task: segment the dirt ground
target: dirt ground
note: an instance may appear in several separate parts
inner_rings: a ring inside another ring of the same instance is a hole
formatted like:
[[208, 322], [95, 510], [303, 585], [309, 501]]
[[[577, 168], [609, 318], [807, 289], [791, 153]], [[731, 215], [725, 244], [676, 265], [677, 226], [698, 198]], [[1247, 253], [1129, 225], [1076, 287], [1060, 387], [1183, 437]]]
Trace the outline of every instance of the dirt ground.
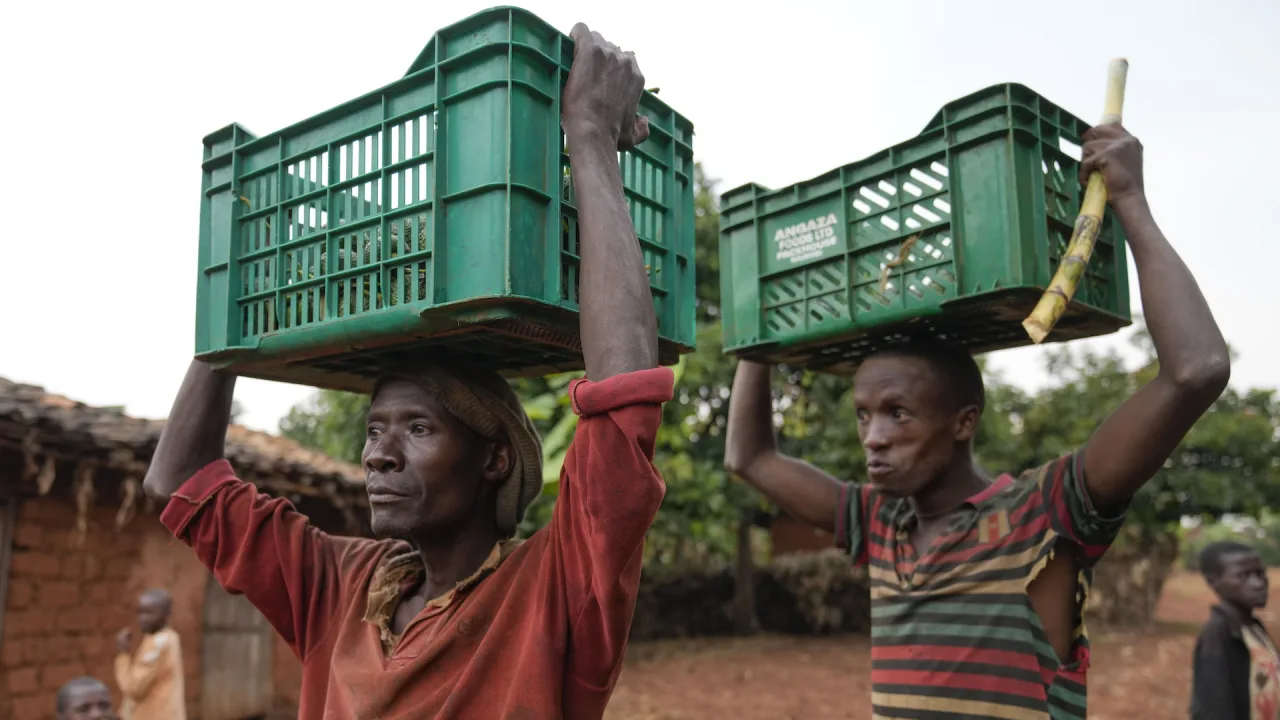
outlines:
[[[633, 644], [606, 717], [610, 720], [686, 720], [718, 718], [737, 720], [830, 720], [867, 717], [869, 706], [869, 641], [861, 637], [820, 638], [760, 637], [742, 639], [671, 641]], [[1089, 717], [1101, 720], [1186, 719], [1191, 680], [1190, 659], [1199, 625], [1206, 617], [1213, 598], [1198, 575], [1178, 572], [1167, 584], [1157, 613], [1157, 626], [1143, 632], [1094, 631], [1094, 663], [1089, 680]], [[1280, 573], [1272, 574], [1272, 608], [1280, 607]], [[1274, 635], [1280, 629], [1265, 615]]]

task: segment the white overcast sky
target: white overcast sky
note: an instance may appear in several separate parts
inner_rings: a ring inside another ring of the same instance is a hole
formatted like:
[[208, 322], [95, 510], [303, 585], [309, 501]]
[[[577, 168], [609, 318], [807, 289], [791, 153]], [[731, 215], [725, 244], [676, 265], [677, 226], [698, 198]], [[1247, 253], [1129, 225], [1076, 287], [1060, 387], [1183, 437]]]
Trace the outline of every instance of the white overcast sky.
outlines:
[[[859, 159], [917, 133], [944, 102], [997, 82], [1022, 82], [1091, 122], [1100, 114], [1108, 60], [1125, 55], [1131, 63], [1125, 109], [1126, 124], [1147, 146], [1147, 188], [1160, 224], [1196, 274], [1229, 340], [1241, 355], [1232, 375], [1235, 386], [1280, 386], [1277, 223], [1271, 221], [1280, 169], [1280, 3], [1257, 0], [1038, 3], [986, 0], [846, 2], [625, 2], [526, 0], [523, 6], [565, 31], [581, 19], [639, 57], [649, 85], [696, 125], [695, 154], [726, 189], [748, 181], [781, 187]], [[263, 135], [385, 84], [402, 75], [433, 31], [489, 6], [482, 2], [366, 2], [150, 3], [122, 0], [104, 3], [18, 3], [6, 9], [0, 39], [6, 147], [0, 181], [5, 206], [0, 253], [0, 375], [94, 404], [122, 405], [135, 416], [164, 417], [193, 350], [201, 138], [234, 120]], [[291, 404], [307, 397], [307, 388], [246, 380], [238, 387], [247, 425], [272, 431]], [[999, 352], [991, 361], [1022, 385], [1043, 383], [1039, 349]]]

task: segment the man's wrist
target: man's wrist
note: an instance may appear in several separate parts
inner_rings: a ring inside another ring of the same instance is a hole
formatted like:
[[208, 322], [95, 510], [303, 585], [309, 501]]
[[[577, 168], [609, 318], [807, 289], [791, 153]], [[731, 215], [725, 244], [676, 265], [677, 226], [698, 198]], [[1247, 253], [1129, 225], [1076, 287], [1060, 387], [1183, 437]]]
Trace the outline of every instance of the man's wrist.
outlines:
[[1123, 224], [1127, 225], [1135, 220], [1141, 220], [1149, 218], [1152, 214], [1144, 191], [1138, 191], [1111, 199], [1109, 204]]
[[579, 122], [565, 127], [565, 132], [568, 154], [572, 156], [583, 153], [612, 152], [616, 153], [619, 139], [606, 130], [599, 123]]

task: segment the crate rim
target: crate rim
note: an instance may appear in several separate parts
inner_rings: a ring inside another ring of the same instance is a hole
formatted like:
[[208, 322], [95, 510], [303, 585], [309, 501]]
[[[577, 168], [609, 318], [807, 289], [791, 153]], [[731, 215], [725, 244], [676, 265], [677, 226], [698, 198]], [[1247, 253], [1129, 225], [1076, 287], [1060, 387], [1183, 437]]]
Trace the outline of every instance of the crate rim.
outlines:
[[[419, 66], [419, 62], [428, 49], [433, 48], [433, 42], [440, 32], [471, 21], [486, 15], [497, 12], [510, 12], [520, 14], [528, 18], [535, 20], [559, 33], [567, 42], [571, 49], [574, 43], [568, 34], [542, 18], [532, 11], [515, 5], [495, 5], [471, 14], [446, 26], [432, 35], [404, 76], [404, 78], [431, 68], [431, 64]], [[646, 95], [651, 95], [651, 100], [665, 110], [686, 121], [692, 133], [693, 129], [692, 124], [670, 106], [656, 96], [646, 91]]]
[[[415, 70], [416, 59], [409, 72], [376, 88], [305, 118], [263, 135], [257, 135], [239, 121], [233, 121], [205, 135], [201, 140], [205, 148], [234, 137], [237, 128], [247, 136], [244, 140], [223, 152], [205, 158], [206, 164], [235, 151], [244, 151], [256, 144], [267, 145], [315, 123], [323, 122], [332, 116], [344, 114], [351, 108], [374, 99], [423, 73], [433, 72], [438, 68], [434, 62]], [[514, 12], [537, 21], [560, 34], [571, 47], [572, 42], [565, 33], [527, 9], [509, 5], [500, 5], [473, 13], [434, 32], [419, 53], [419, 59], [433, 47], [439, 34], [459, 25], [494, 12]], [[673, 117], [673, 127], [681, 125], [690, 136], [696, 135], [696, 128], [690, 120], [653, 93], [643, 90], [642, 103]], [[561, 59], [549, 56], [534, 47], [507, 39], [507, 44], [516, 45], [546, 58], [558, 66]], [[691, 148], [691, 144], [683, 141], [673, 133], [670, 139], [683, 146]]]
[[[1027, 85], [1019, 82], [1002, 82], [992, 84], [948, 101], [932, 115], [929, 121], [917, 135], [899, 141], [891, 145], [818, 174], [777, 188], [771, 188], [754, 181], [746, 182], [720, 193], [718, 197], [723, 215], [723, 210], [744, 207], [758, 200], [769, 199], [791, 191], [796, 186], [810, 184], [840, 174], [847, 166], [860, 164], [900, 145], [915, 139], [928, 132], [935, 131], [934, 123], [939, 120], [948, 107], [1000, 89], [1006, 92], [1017, 89], [1031, 93], [1087, 128], [1092, 126], [1080, 118]], [[750, 197], [733, 204], [726, 204], [726, 198], [752, 188], [756, 189], [756, 193]]]

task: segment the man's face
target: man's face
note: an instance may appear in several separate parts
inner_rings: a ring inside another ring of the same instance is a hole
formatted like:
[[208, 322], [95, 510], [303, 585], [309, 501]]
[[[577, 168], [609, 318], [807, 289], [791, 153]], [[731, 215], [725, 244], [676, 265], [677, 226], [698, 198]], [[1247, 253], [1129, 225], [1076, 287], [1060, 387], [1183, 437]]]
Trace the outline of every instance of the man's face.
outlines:
[[71, 688], [68, 693], [68, 699], [63, 712], [59, 713], [59, 720], [116, 720], [109, 691], [104, 685], [84, 685]]
[[154, 633], [164, 628], [167, 623], [169, 611], [168, 604], [161, 598], [145, 594], [138, 599], [137, 613], [139, 626], [144, 633]]
[[1268, 597], [1269, 585], [1265, 567], [1259, 555], [1254, 552], [1236, 552], [1223, 557], [1223, 571], [1211, 583], [1217, 594], [1224, 600], [1242, 608], [1259, 609], [1266, 606]]
[[379, 537], [420, 537], [442, 531], [446, 534], [479, 512], [485, 483], [505, 476], [490, 445], [446, 411], [425, 389], [412, 382], [395, 380], [383, 384], [372, 402], [367, 421], [367, 436], [362, 458], [366, 471], [373, 533]]
[[977, 415], [973, 409], [969, 412], [953, 409], [936, 370], [926, 360], [912, 357], [883, 356], [868, 358], [859, 368], [855, 376], [855, 398], [859, 437], [866, 456], [868, 479], [880, 492], [892, 497], [907, 497], [916, 495], [944, 473], [952, 460], [957, 442], [970, 438]]

